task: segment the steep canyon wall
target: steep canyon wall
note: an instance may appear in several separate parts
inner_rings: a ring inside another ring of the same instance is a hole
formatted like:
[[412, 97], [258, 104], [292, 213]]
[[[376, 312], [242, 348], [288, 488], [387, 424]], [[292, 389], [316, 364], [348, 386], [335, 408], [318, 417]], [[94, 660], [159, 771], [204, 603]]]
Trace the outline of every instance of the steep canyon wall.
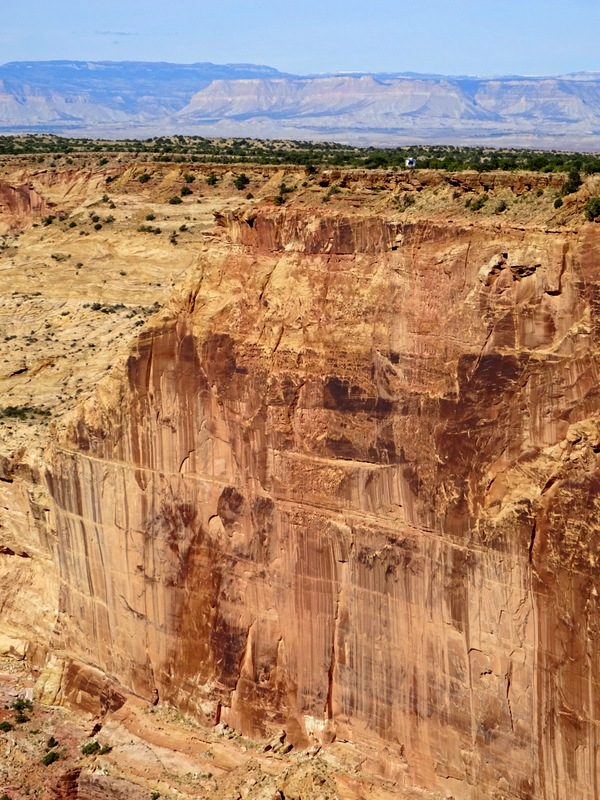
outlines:
[[[600, 275], [596, 227], [557, 231], [422, 220], [403, 224], [380, 217], [287, 210], [220, 217], [230, 243], [206, 257], [186, 289], [142, 333], [129, 357], [76, 413], [47, 452], [52, 547], [59, 574], [58, 616], [49, 648], [96, 668], [146, 698], [158, 691], [160, 698], [210, 721], [222, 721], [254, 737], [284, 727], [297, 746], [343, 739], [360, 743], [371, 756], [367, 767], [454, 798], [593, 798], [597, 797], [599, 707], [598, 511]], [[73, 699], [82, 692], [74, 665], [62, 688]]]

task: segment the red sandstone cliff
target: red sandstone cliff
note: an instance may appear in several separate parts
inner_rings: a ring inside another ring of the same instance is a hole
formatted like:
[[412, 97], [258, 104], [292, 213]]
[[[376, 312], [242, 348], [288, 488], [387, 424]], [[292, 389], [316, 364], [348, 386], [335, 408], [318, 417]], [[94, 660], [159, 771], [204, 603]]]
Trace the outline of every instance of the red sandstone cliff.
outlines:
[[417, 785], [458, 798], [593, 798], [597, 797], [598, 653], [598, 454], [600, 447], [598, 380], [599, 293], [598, 234], [594, 226], [558, 232], [422, 220], [405, 225], [383, 217], [285, 211], [221, 218], [234, 243], [204, 261], [193, 284], [141, 336], [125, 367], [115, 369], [111, 386], [81, 409], [48, 456], [56, 559], [60, 570], [59, 620], [50, 644], [149, 698], [154, 690], [177, 707], [259, 737], [280, 726], [298, 746], [339, 737], [380, 750], [380, 766], [405, 786]]
[[[163, 168], [140, 190], [139, 165], [109, 165], [115, 220], [96, 233], [92, 214], [105, 214], [106, 175], [95, 170], [36, 171], [19, 164], [5, 178], [0, 222], [19, 228], [55, 207], [66, 220], [5, 238], [0, 258], [5, 290], [0, 309], [0, 334], [4, 337], [3, 404], [52, 406], [52, 426], [0, 417], [0, 649], [43, 668], [36, 696], [88, 712], [115, 737], [114, 764], [125, 758], [118, 744], [134, 735], [117, 730], [125, 718], [138, 738], [144, 775], [148, 727], [133, 714], [129, 691], [177, 708], [259, 738], [284, 729], [296, 747], [338, 741], [324, 756], [353, 748], [359, 767], [344, 774], [342, 797], [389, 797], [418, 786], [437, 797], [558, 799], [596, 797], [598, 525], [598, 232], [580, 216], [586, 186], [555, 215], [551, 200], [563, 177], [551, 175], [323, 172], [309, 182], [268, 167], [251, 173], [257, 203], [240, 212], [228, 167], [220, 167], [216, 198], [167, 205], [188, 166]], [[57, 791], [97, 797], [116, 779], [58, 764], [66, 776]], [[486, 190], [510, 203], [503, 216], [465, 211], [463, 195]], [[136, 229], [153, 204], [167, 238], [188, 226], [177, 248]], [[168, 750], [167, 773], [186, 741], [156, 728], [152, 745]], [[236, 797], [237, 777], [220, 793], [232, 756], [221, 753], [213, 796]], [[279, 211], [268, 202], [284, 178], [298, 189]], [[139, 310], [169, 296], [171, 281], [179, 286], [159, 316]], [[335, 791], [291, 789], [285, 797], [315, 798]], [[94, 299], [113, 308], [111, 315], [89, 308]], [[322, 197], [333, 183], [342, 189], [323, 206]], [[217, 210], [219, 236], [208, 230], [212, 210]], [[400, 212], [405, 191], [418, 200]], [[68, 420], [60, 415], [80, 397]]]

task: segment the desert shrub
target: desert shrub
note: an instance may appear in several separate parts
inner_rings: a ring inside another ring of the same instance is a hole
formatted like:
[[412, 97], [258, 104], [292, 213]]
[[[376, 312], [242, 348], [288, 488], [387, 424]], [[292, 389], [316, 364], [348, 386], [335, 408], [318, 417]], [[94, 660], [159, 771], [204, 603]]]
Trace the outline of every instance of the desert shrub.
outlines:
[[250, 183], [250, 179], [243, 173], [234, 179], [233, 183], [236, 189], [241, 190], [245, 189], [248, 184]]
[[60, 759], [59, 754], [54, 750], [50, 750], [52, 751], [47, 752], [42, 759], [42, 763], [46, 766], [48, 766]]
[[11, 707], [13, 710], [20, 711], [26, 711], [24, 710], [33, 711], [33, 705], [32, 701], [24, 698], [17, 698], [13, 703]]
[[139, 182], [143, 184], [148, 182], [150, 179], [150, 175], [146, 173], [142, 173], [138, 178]]
[[500, 200], [497, 204], [494, 210], [495, 210], [496, 213], [500, 213], [504, 212], [507, 208], [507, 204], [504, 200]]
[[397, 198], [397, 204], [400, 209], [406, 209], [414, 205], [416, 201], [413, 195], [407, 192], [405, 192], [402, 196]]
[[50, 736], [46, 743], [46, 746], [48, 750], [56, 748], [59, 744], [59, 742], [53, 737], [55, 736]]
[[122, 303], [112, 305], [110, 304], [102, 304], [98, 302], [93, 302], [90, 307], [92, 311], [99, 311], [106, 314], [114, 313], [125, 308], [125, 307]]
[[96, 740], [92, 740], [81, 746], [81, 751], [83, 755], [94, 755], [102, 748]]
[[181, 204], [182, 202], [181, 198], [177, 196], [174, 196], [169, 199], [168, 203], [172, 205]]
[[138, 232], [151, 233], [156, 234], [160, 234], [161, 232], [161, 228], [159, 227], [154, 227], [147, 225], [140, 225], [137, 229]]
[[554, 202], [554, 208], [557, 209], [563, 206], [563, 202], [562, 198], [558, 197], [557, 197]]
[[184, 181], [187, 183], [191, 183], [195, 181], [195, 177], [192, 175], [188, 173], [186, 173], [183, 177]]
[[600, 216], [600, 197], [591, 197], [587, 202], [584, 209], [584, 212], [587, 220], [592, 221]]
[[188, 186], [186, 185], [181, 188], [180, 193], [181, 196], [188, 196], [192, 194], [192, 189]]
[[571, 168], [568, 174], [567, 180], [563, 186], [561, 192], [562, 196], [566, 195], [571, 194], [577, 191], [581, 185], [581, 180], [579, 171], [575, 168]]
[[217, 176], [213, 173], [211, 173], [206, 179], [206, 184], [210, 186], [214, 186], [217, 182], [218, 181]]
[[[0, 410], [0, 417], [24, 420], [38, 416], [42, 417], [46, 417], [50, 415], [50, 410], [28, 406], [8, 406]], [[17, 719], [18, 715], [25, 716], [23, 711], [32, 709], [31, 705], [16, 708], [13, 703], [13, 708], [16, 712], [15, 718], [17, 722], [27, 721], [22, 719]]]
[[284, 196], [278, 195], [274, 197], [274, 204], [280, 206], [278, 205], [283, 205], [285, 202]]
[[7, 720], [3, 720], [5, 721], [0, 722], [0, 731], [4, 732], [8, 732], [12, 730], [14, 726]]
[[471, 202], [470, 207], [472, 211], [477, 211], [483, 208], [485, 204], [488, 200], [488, 194], [484, 194], [479, 197]]

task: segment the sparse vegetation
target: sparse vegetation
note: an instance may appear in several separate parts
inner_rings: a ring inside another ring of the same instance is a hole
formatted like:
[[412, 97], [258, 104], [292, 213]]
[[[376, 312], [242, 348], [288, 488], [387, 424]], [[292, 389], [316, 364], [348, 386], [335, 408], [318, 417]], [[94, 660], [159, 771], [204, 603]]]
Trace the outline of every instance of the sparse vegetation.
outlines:
[[489, 198], [487, 194], [483, 194], [476, 199], [471, 201], [469, 206], [472, 211], [478, 211], [482, 209], [487, 202]]
[[137, 229], [138, 232], [158, 234], [162, 232], [160, 227], [154, 227], [147, 225], [140, 225]]
[[[0, 410], [0, 418], [16, 419], [23, 420], [32, 419], [38, 417], [42, 418], [49, 417], [51, 412], [47, 409], [31, 406], [7, 406]], [[22, 713], [26, 710], [32, 710], [32, 705], [30, 701], [24, 701], [24, 705], [18, 700], [13, 704], [12, 708], [18, 713]]]
[[181, 196], [188, 196], [192, 194], [192, 189], [188, 186], [186, 185], [181, 188], [180, 193]]
[[126, 307], [122, 304], [102, 304], [98, 302], [93, 302], [90, 307], [92, 311], [99, 311], [106, 314], [113, 313], [124, 309]]
[[178, 196], [174, 196], [169, 199], [168, 203], [172, 205], [175, 205], [183, 203], [182, 202], [181, 198]]
[[416, 201], [413, 195], [408, 192], [404, 192], [402, 196], [397, 198], [397, 205], [400, 210], [405, 210], [410, 207], [414, 205]]
[[8, 732], [12, 730], [13, 730], [14, 726], [7, 720], [3, 720], [0, 724], [0, 731], [4, 732]]
[[575, 167], [570, 167], [567, 180], [563, 186], [561, 193], [564, 196], [576, 192], [580, 187], [582, 182], [580, 176], [579, 170]]
[[[137, 156], [145, 154], [157, 162], [238, 164], [245, 163], [296, 165], [305, 169], [307, 175], [314, 175], [320, 168], [337, 167], [357, 167], [369, 169], [405, 170], [405, 160], [409, 156], [417, 158], [417, 169], [435, 169], [449, 171], [474, 170], [478, 172], [526, 170], [542, 173], [569, 173], [573, 170], [585, 175], [600, 172], [600, 157], [595, 154], [541, 151], [512, 148], [467, 147], [446, 145], [412, 145], [394, 148], [361, 148], [330, 142], [321, 143], [301, 141], [242, 139], [220, 139], [195, 136], [162, 136], [144, 140], [101, 141], [83, 138], [66, 138], [50, 135], [27, 134], [19, 136], [0, 136], [0, 155], [52, 154], [54, 167], [68, 160], [61, 157], [67, 154], [75, 164], [77, 156], [104, 151], [105, 155], [99, 161], [118, 154]], [[143, 184], [152, 178], [145, 172], [137, 177]], [[189, 170], [182, 178], [191, 184], [193, 176]], [[218, 181], [214, 173], [206, 182], [212, 186]], [[107, 176], [106, 183], [111, 183], [117, 176]]]
[[585, 216], [587, 220], [592, 221], [596, 220], [600, 215], [600, 197], [591, 197], [587, 202], [584, 209]]
[[60, 756], [55, 750], [51, 750], [45, 754], [42, 759], [42, 763], [46, 766], [48, 766], [57, 761], [60, 760]]
[[101, 746], [96, 740], [92, 740], [82, 745], [80, 749], [83, 755], [93, 755], [99, 752], [101, 748]]
[[245, 189], [250, 182], [250, 179], [244, 174], [246, 173], [242, 173], [234, 179], [233, 183], [236, 189], [241, 190]]

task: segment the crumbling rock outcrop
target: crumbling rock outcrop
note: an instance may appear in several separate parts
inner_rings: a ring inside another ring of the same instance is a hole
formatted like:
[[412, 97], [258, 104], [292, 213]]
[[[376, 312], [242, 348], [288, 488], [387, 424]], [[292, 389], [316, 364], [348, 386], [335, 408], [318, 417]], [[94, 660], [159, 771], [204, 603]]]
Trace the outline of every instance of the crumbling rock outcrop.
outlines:
[[22, 226], [40, 218], [47, 210], [48, 206], [45, 200], [32, 186], [27, 184], [12, 186], [4, 181], [0, 181], [0, 218], [5, 228], [13, 228]]
[[[345, 738], [381, 752], [380, 769], [405, 787], [416, 785], [457, 798], [593, 798], [597, 796], [599, 479], [600, 425], [598, 386], [599, 291], [598, 234], [595, 227], [557, 233], [426, 221], [405, 224], [375, 216], [254, 211], [251, 216], [225, 215], [219, 219], [232, 244], [205, 261], [194, 283], [142, 333], [133, 352], [51, 445], [47, 482], [54, 506], [49, 511], [60, 575], [59, 615], [50, 648], [68, 655], [61, 692], [75, 704], [89, 666], [144, 697], [158, 697], [200, 717], [265, 739], [284, 728], [287, 741], [301, 748]], [[110, 681], [104, 694], [119, 698]]]

